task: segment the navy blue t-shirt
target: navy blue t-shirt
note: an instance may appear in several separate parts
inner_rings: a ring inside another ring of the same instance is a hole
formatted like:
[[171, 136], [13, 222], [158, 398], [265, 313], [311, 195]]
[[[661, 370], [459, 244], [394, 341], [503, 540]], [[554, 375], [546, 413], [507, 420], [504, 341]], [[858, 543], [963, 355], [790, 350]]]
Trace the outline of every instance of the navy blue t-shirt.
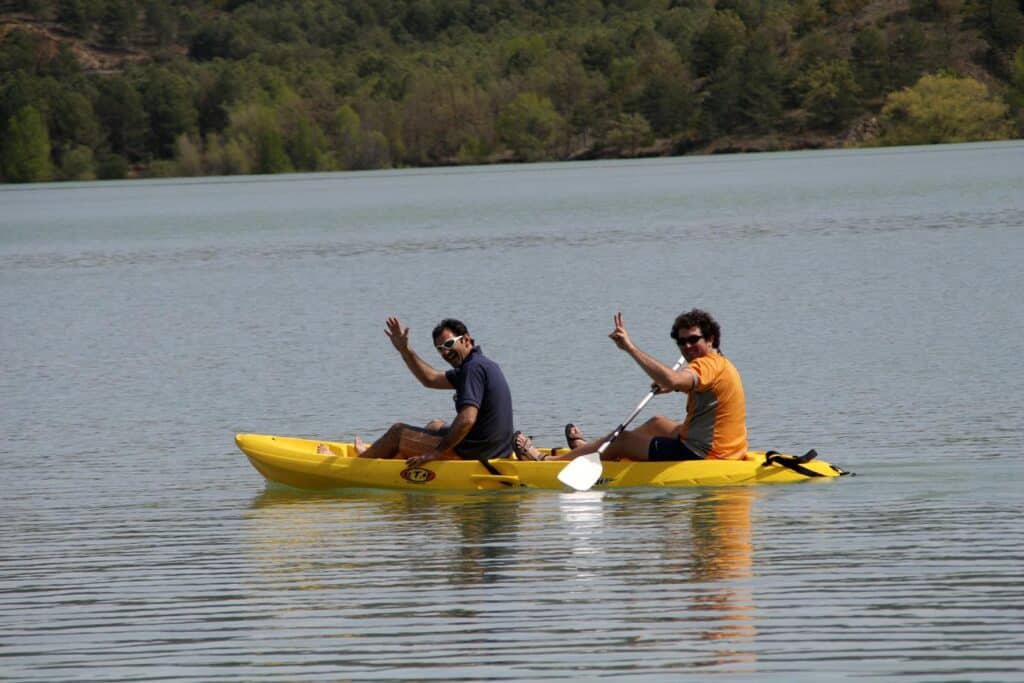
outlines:
[[457, 411], [467, 405], [474, 405], [478, 410], [476, 422], [463, 441], [454, 447], [455, 452], [464, 459], [496, 458], [508, 456], [512, 452], [513, 434], [513, 414], [510, 390], [501, 369], [495, 362], [484, 356], [479, 346], [475, 346], [460, 367], [447, 370], [446, 377], [456, 390], [454, 400]]

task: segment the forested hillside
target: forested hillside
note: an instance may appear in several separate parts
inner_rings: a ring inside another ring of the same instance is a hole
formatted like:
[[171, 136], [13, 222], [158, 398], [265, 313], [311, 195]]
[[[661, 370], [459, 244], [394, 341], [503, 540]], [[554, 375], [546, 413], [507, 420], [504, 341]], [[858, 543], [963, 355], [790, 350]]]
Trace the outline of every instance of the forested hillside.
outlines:
[[1024, 128], [1024, 0], [211, 0], [0, 0], [0, 172], [7, 181], [279, 172], [827, 147], [855, 144], [895, 144], [1018, 137]]

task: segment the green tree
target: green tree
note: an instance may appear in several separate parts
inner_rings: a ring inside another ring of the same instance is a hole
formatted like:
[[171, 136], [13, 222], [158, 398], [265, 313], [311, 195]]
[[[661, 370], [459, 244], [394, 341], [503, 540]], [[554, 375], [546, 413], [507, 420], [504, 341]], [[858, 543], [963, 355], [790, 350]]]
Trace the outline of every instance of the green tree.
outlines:
[[705, 132], [710, 135], [732, 132], [745, 120], [741, 105], [746, 84], [738, 55], [717, 69], [705, 88], [703, 106], [706, 117], [703, 123]]
[[210, 22], [205, 22], [196, 29], [189, 42], [189, 56], [195, 60], [206, 61], [218, 58], [227, 59], [241, 59], [259, 49], [259, 42], [253, 31], [247, 27], [225, 17], [219, 17]]
[[20, 28], [15, 28], [4, 35], [0, 45], [0, 66], [6, 72], [22, 71], [28, 74], [35, 74], [40, 60], [40, 54], [42, 47], [38, 36]]
[[932, 144], [1007, 139], [1013, 136], [1013, 129], [1008, 117], [1008, 106], [991, 95], [985, 85], [973, 79], [941, 74], [923, 76], [914, 86], [889, 94], [881, 114], [884, 130], [880, 142], [887, 145]]
[[636, 97], [627, 104], [628, 108], [639, 113], [656, 135], [667, 136], [688, 130], [693, 126], [699, 103], [696, 93], [696, 85], [688, 69], [670, 43], [663, 39], [656, 38], [645, 42], [645, 49], [639, 53], [639, 70], [644, 75], [642, 88]]
[[1024, 46], [1020, 46], [1014, 55], [1011, 65], [1011, 82], [1013, 91], [1011, 96], [1014, 102], [1015, 106], [1020, 107], [1024, 106]]
[[730, 10], [736, 13], [747, 27], [754, 29], [758, 27], [764, 19], [765, 7], [765, 0], [717, 0], [715, 7], [719, 10]]
[[427, 41], [434, 39], [442, 23], [443, 18], [439, 9], [432, 0], [413, 0], [407, 4], [401, 24], [406, 31], [418, 40]]
[[734, 65], [743, 50], [747, 32], [742, 20], [733, 11], [716, 11], [710, 17], [704, 29], [698, 33], [693, 43], [693, 64], [698, 75], [710, 75], [722, 67]]
[[373, 130], [366, 134], [360, 143], [358, 155], [353, 161], [352, 169], [370, 169], [391, 167], [390, 148], [391, 146], [387, 137], [381, 131]]
[[125, 178], [128, 174], [130, 168], [127, 160], [119, 154], [104, 154], [98, 161], [96, 165], [96, 175], [98, 179], [105, 180], [113, 180]]
[[287, 151], [293, 165], [298, 171], [310, 171], [323, 170], [323, 150], [326, 145], [326, 137], [321, 129], [305, 115], [298, 119], [293, 132], [287, 139]]
[[887, 79], [887, 88], [902, 87], [915, 82], [921, 75], [924, 69], [923, 56], [926, 44], [925, 35], [919, 23], [909, 19], [890, 27], [887, 41], [889, 48], [889, 73]]
[[[149, 122], [140, 93], [128, 79], [121, 75], [114, 75], [100, 81], [99, 92], [96, 102], [96, 113], [106, 133], [111, 151], [118, 156], [131, 161], [141, 160], [146, 154], [146, 140], [149, 133]], [[106, 162], [104, 158], [99, 161], [101, 166]], [[117, 165], [112, 162], [109, 168], [113, 168]]]
[[137, 20], [137, 9], [133, 0], [107, 0], [103, 15], [104, 39], [107, 45], [115, 47], [121, 47], [131, 42], [134, 38]]
[[697, 75], [706, 77], [703, 92], [703, 113], [702, 128], [705, 134], [710, 135], [732, 131], [742, 121], [741, 98], [745, 82], [741, 68], [741, 59], [744, 53], [747, 36], [747, 30], [737, 13], [730, 11], [713, 11], [704, 30], [698, 33], [693, 43], [694, 64]]
[[270, 128], [259, 131], [255, 140], [256, 162], [253, 172], [267, 174], [291, 172], [295, 169], [291, 164], [285, 148], [283, 136], [279, 130]]
[[527, 161], [535, 161], [550, 158], [551, 150], [563, 128], [563, 120], [555, 110], [549, 98], [539, 96], [534, 93], [522, 93], [503, 109], [496, 124], [500, 140], [520, 159]]
[[543, 65], [548, 51], [546, 42], [541, 35], [527, 35], [525, 36], [518, 36], [507, 42], [502, 49], [503, 55], [504, 71], [506, 75], [525, 73], [532, 69]]
[[785, 78], [782, 66], [765, 31], [759, 31], [752, 36], [740, 62], [739, 67], [744, 84], [739, 93], [739, 110], [742, 121], [759, 131], [767, 131], [772, 129], [778, 121], [782, 112], [782, 95]]
[[981, 0], [979, 4], [984, 16], [984, 23], [986, 31], [998, 46], [1011, 49], [1021, 43], [1024, 38], [1024, 18], [1017, 0]]
[[259, 104], [246, 104], [231, 111], [231, 122], [228, 129], [228, 137], [236, 142], [246, 153], [251, 162], [252, 172], [262, 174], [291, 172], [293, 168], [286, 152], [283, 133], [277, 111], [268, 106]]
[[809, 33], [821, 27], [826, 22], [828, 17], [827, 13], [822, 6], [821, 0], [795, 0], [792, 4], [792, 12], [794, 16], [794, 25], [798, 33], [802, 35]]
[[631, 114], [623, 113], [613, 122], [604, 136], [603, 141], [608, 149], [627, 156], [636, 156], [639, 149], [652, 143], [654, 138], [651, 126], [641, 114]]
[[[543, 86], [543, 91], [551, 96], [554, 107], [565, 117], [567, 128], [573, 135], [573, 139], [565, 141], [577, 149], [589, 147], [592, 142], [591, 136], [608, 116], [608, 112], [618, 106], [610, 95], [608, 80], [600, 73], [587, 69], [577, 54], [560, 53], [560, 58], [545, 72], [550, 78]], [[475, 125], [470, 137], [479, 137], [488, 149], [488, 155], [496, 140], [493, 117], [489, 114], [491, 98], [486, 92], [480, 92], [478, 98], [482, 107], [475, 115]], [[638, 108], [663, 105], [663, 100], [641, 100], [637, 104]], [[665, 91], [656, 93], [656, 98], [672, 99], [675, 93], [671, 87]], [[657, 79], [662, 77], [652, 72], [651, 79]]]
[[852, 48], [852, 58], [855, 76], [862, 93], [869, 97], [877, 97], [885, 91], [886, 87], [888, 63], [888, 48], [885, 34], [879, 29], [870, 26], [864, 28], [857, 33]]
[[833, 60], [820, 64], [805, 76], [802, 82], [804, 89], [802, 104], [815, 124], [830, 129], [837, 128], [846, 122], [857, 111], [859, 88], [854, 77], [852, 68], [847, 61]]
[[199, 145], [188, 134], [181, 134], [176, 141], [176, 147], [175, 158], [177, 174], [184, 176], [198, 176], [203, 174], [203, 155]]
[[146, 28], [150, 31], [155, 42], [161, 47], [165, 47], [173, 43], [176, 37], [177, 27], [176, 17], [166, 0], [147, 0], [144, 7]]
[[94, 32], [94, 25], [102, 21], [106, 7], [106, 0], [58, 0], [57, 7], [57, 19], [72, 30], [74, 34], [84, 38], [91, 38]]
[[84, 146], [94, 150], [103, 144], [103, 133], [93, 107], [92, 101], [83, 93], [66, 87], [60, 87], [50, 97], [50, 130], [55, 144], [71, 147]]
[[841, 58], [838, 44], [823, 28], [812, 32], [803, 37], [799, 43], [798, 52], [798, 72], [806, 73], [821, 63]]
[[149, 120], [149, 149], [159, 158], [173, 158], [175, 151], [177, 138], [183, 134], [196, 133], [198, 126], [198, 113], [195, 106], [192, 85], [185, 77], [164, 68], [149, 70], [142, 84], [142, 101]]
[[480, 134], [479, 120], [486, 116], [487, 103], [473, 86], [462, 82], [447, 72], [434, 73], [424, 73], [413, 79], [413, 84], [401, 102], [402, 118], [402, 134], [407, 146], [407, 158], [416, 164], [446, 162], [452, 158], [467, 137]]
[[2, 155], [0, 159], [4, 175], [9, 182], [42, 182], [52, 179], [52, 168], [50, 158], [50, 142], [47, 129], [39, 112], [34, 107], [26, 106], [13, 116], [7, 124], [2, 146]]
[[358, 152], [358, 147], [361, 135], [361, 122], [359, 114], [349, 105], [344, 105], [338, 109], [332, 122], [332, 131], [334, 139], [334, 147], [340, 164], [343, 169], [351, 169], [353, 160]]
[[95, 163], [93, 149], [80, 145], [65, 151], [60, 167], [60, 177], [65, 180], [82, 181], [95, 179]]

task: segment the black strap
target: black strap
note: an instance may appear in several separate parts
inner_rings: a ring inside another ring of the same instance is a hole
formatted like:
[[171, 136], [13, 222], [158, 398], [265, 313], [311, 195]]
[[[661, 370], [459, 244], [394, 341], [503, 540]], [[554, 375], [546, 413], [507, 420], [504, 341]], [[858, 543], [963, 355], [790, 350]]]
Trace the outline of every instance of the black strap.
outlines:
[[501, 476], [501, 474], [487, 459], [480, 457], [478, 460], [490, 474], [495, 475]]
[[[490, 475], [503, 476], [486, 458], [478, 458], [478, 462], [486, 468]], [[515, 483], [503, 479], [499, 480], [502, 484], [508, 487], [516, 487]]]
[[774, 451], [767, 451], [763, 467], [774, 464], [788, 468], [798, 473], [808, 477], [821, 477], [825, 475], [803, 466], [817, 456], [816, 449], [812, 449], [803, 455], [798, 457], [784, 454]]

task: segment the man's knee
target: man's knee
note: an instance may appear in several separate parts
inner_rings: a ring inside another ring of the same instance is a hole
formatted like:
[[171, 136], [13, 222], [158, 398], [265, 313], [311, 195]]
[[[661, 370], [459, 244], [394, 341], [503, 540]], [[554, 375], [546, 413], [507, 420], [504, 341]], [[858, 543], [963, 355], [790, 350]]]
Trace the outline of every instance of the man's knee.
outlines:
[[677, 433], [680, 424], [671, 419], [661, 415], [657, 415], [648, 420], [634, 431], [639, 434], [649, 437], [666, 436], [670, 436]]
[[427, 423], [424, 427], [427, 431], [433, 432], [437, 432], [441, 431], [445, 429], [447, 425], [445, 421], [439, 418], [435, 418]]
[[398, 437], [402, 435], [410, 426], [410, 425], [403, 423], [393, 423], [386, 431], [385, 436]]
[[648, 420], [642, 427], [644, 429], [651, 432], [666, 432], [674, 430], [676, 426], [676, 422], [662, 415], [656, 415]]

